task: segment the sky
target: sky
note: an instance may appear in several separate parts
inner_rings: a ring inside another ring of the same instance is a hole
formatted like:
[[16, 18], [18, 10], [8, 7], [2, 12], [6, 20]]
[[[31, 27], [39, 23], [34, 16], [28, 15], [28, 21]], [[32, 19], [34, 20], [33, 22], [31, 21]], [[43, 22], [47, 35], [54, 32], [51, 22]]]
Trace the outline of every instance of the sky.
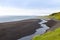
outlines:
[[48, 15], [54, 12], [59, 12], [60, 10], [60, 0], [0, 0], [0, 16], [13, 15], [18, 15], [22, 16], [26, 15], [35, 16], [41, 16]]

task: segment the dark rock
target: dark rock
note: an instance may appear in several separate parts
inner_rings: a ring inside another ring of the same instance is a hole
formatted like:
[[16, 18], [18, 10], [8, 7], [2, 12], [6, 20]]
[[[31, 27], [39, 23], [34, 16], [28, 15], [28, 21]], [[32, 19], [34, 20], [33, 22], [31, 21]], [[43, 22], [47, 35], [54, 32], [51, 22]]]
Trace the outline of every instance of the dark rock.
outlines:
[[18, 21], [10, 22], [0, 23], [0, 40], [16, 40], [22, 37], [33, 34], [34, 32], [35, 34], [36, 29], [39, 28], [40, 28], [40, 24], [37, 24], [42, 21], [39, 19], [28, 19], [26, 20]]
[[55, 20], [47, 20], [49, 21], [43, 24], [45, 24], [49, 27], [51, 28], [52, 27], [57, 23]]

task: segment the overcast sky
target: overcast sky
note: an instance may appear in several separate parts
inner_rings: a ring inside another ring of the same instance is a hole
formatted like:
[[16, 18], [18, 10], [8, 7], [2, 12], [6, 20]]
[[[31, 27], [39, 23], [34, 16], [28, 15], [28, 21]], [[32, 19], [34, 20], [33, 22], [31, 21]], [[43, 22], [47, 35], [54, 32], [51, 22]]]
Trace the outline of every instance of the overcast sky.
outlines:
[[1, 17], [3, 15], [47, 15], [52, 13], [53, 12], [59, 12], [60, 10], [60, 0], [0, 0], [0, 13]]

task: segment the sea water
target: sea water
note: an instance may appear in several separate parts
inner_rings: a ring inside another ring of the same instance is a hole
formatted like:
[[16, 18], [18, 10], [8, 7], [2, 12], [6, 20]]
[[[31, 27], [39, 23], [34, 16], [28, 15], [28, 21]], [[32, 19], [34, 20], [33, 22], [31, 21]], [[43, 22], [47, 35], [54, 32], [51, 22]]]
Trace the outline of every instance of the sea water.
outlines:
[[37, 16], [1, 16], [0, 19], [0, 23], [5, 22], [17, 21], [20, 20], [18, 21], [22, 20], [34, 18]]

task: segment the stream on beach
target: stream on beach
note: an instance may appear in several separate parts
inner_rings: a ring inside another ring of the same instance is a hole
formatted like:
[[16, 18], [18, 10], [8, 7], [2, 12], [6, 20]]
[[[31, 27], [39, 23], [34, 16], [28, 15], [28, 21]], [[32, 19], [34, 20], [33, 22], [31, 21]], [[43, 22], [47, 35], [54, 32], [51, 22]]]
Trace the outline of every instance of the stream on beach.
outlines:
[[[41, 24], [42, 28], [40, 28], [36, 29], [36, 32], [34, 34], [23, 37], [17, 40], [31, 40], [33, 36], [45, 33], [47, 29], [48, 29], [50, 28], [46, 25], [42, 23], [44, 23], [48, 21], [41, 19], [42, 21], [38, 23]], [[35, 16], [7, 16], [5, 17], [0, 17], [0, 23], [3, 22], [7, 22], [20, 20], [28, 19], [35, 18]]]
[[38, 23], [41, 24], [42, 28], [39, 28], [35, 30], [37, 31], [33, 34], [28, 36], [23, 37], [17, 40], [31, 40], [35, 35], [39, 35], [45, 33], [47, 29], [48, 29], [50, 28], [46, 25], [42, 23], [48, 22], [45, 20], [41, 19], [42, 21]]

